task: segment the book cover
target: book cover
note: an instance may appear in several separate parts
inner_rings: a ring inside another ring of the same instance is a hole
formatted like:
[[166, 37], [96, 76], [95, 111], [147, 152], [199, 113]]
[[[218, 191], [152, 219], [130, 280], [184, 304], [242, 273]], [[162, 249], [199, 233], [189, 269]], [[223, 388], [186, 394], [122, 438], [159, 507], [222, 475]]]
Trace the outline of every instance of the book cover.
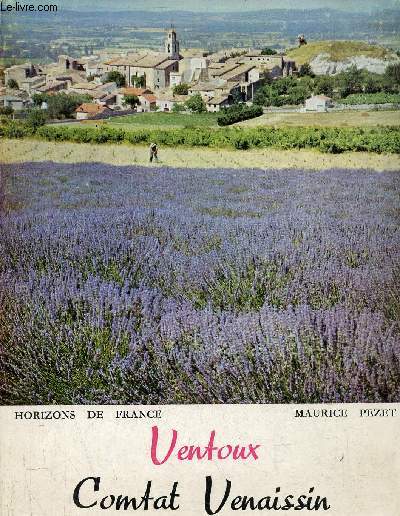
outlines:
[[399, 6], [397, 2], [305, 0], [301, 3], [249, 0], [210, 2], [101, 0], [0, 3], [0, 516], [52, 516], [125, 512], [195, 516], [317, 511], [338, 516], [396, 516], [400, 513], [399, 406], [400, 397], [399, 256], [399, 142], [400, 71]]

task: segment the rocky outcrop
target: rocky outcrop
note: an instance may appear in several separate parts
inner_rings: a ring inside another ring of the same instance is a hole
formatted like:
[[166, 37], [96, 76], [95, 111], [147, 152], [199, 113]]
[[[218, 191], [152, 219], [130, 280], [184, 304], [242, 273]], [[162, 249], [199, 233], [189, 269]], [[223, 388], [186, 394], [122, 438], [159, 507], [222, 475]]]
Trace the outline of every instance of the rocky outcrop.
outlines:
[[393, 63], [400, 62], [400, 59], [395, 55], [391, 58], [383, 59], [373, 58], [360, 55], [361, 56], [354, 56], [341, 61], [331, 61], [329, 54], [320, 54], [309, 62], [313, 71], [316, 75], [336, 74], [349, 69], [352, 65], [356, 65], [358, 69], [366, 69], [371, 72], [374, 72], [379, 74], [383, 74], [387, 66]]

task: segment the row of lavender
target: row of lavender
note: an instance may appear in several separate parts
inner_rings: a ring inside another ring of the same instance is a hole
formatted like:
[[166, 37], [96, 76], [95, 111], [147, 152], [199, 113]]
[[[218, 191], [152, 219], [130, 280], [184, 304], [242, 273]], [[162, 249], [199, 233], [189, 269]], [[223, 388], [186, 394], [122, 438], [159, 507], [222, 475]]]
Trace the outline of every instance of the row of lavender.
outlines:
[[399, 275], [399, 183], [397, 174], [356, 171], [193, 170], [161, 168], [115, 167], [99, 164], [78, 164], [33, 163], [2, 168], [6, 181], [0, 229], [0, 330], [3, 402], [11, 403], [159, 403], [400, 401]]

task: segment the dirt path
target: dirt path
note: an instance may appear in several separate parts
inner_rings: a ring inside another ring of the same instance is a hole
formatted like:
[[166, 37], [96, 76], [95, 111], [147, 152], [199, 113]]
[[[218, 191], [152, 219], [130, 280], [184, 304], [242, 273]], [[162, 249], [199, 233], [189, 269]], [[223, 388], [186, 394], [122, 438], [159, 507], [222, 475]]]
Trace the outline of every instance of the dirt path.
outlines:
[[[317, 151], [284, 151], [268, 149], [243, 151], [221, 149], [179, 148], [161, 147], [159, 154], [161, 166], [217, 168], [292, 168], [321, 169], [336, 168], [363, 169], [368, 168], [380, 171], [385, 170], [400, 170], [400, 157], [396, 155], [381, 155], [370, 153], [346, 153], [338, 155], [324, 154]], [[37, 161], [76, 162], [91, 162], [96, 161], [118, 165], [148, 165], [148, 149], [144, 146], [133, 146], [126, 144], [105, 144], [99, 145], [63, 142], [63, 143], [46, 142], [34, 140], [0, 140], [0, 159], [2, 163]]]

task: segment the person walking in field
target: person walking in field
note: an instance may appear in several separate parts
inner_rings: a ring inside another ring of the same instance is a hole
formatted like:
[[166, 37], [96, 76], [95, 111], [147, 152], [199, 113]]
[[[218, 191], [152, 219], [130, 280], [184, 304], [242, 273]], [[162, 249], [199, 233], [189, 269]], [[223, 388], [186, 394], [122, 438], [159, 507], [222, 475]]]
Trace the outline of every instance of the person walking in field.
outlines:
[[158, 162], [158, 151], [157, 144], [153, 143], [151, 143], [149, 148], [150, 162], [154, 161], [153, 160], [153, 159]]

